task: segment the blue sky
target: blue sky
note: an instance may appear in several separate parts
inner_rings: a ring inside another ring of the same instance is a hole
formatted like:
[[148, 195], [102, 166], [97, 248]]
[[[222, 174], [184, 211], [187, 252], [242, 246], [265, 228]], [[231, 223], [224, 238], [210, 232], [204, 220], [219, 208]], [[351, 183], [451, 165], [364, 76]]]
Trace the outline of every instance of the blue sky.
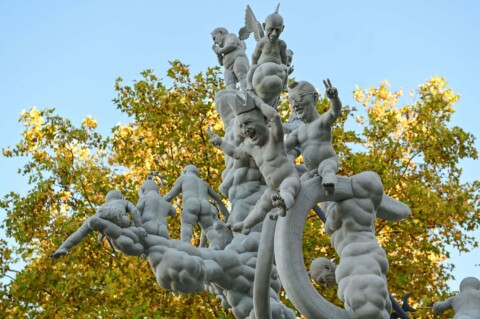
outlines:
[[[18, 121], [19, 111], [35, 106], [39, 108], [55, 108], [58, 114], [71, 119], [76, 125], [89, 114], [99, 121], [99, 131], [106, 135], [116, 123], [130, 121], [117, 110], [111, 100], [115, 97], [114, 82], [119, 75], [128, 83], [140, 78], [139, 73], [145, 69], [154, 69], [157, 75], [164, 76], [170, 60], [178, 59], [190, 65], [193, 72], [199, 72], [218, 63], [211, 47], [212, 43], [210, 32], [216, 27], [222, 26], [235, 33], [242, 26], [245, 8], [248, 3], [261, 21], [276, 8], [277, 2], [267, 1], [98, 1], [0, 1], [0, 143], [0, 147], [16, 144], [19, 139], [22, 128]], [[403, 88], [406, 93], [434, 75], [445, 77], [451, 88], [462, 96], [452, 122], [479, 137], [478, 81], [480, 73], [480, 1], [472, 0], [459, 2], [442, 0], [372, 1], [288, 1], [281, 2], [280, 11], [285, 20], [285, 30], [281, 37], [294, 52], [295, 79], [312, 81], [323, 92], [322, 79], [329, 78], [338, 89], [344, 104], [356, 105], [351, 95], [356, 86], [365, 87], [374, 86], [387, 79], [394, 89]], [[26, 181], [15, 173], [22, 163], [17, 159], [0, 158], [1, 196], [11, 191], [26, 192]], [[467, 276], [479, 276], [480, 248], [459, 256], [454, 252], [450, 261], [456, 265], [454, 274], [458, 279], [450, 283], [451, 290], [457, 290], [460, 280]], [[464, 181], [480, 180], [480, 161], [469, 160], [461, 163], [464, 170]], [[254, 46], [254, 39], [248, 39], [246, 52], [250, 55]], [[410, 98], [405, 98], [405, 103], [411, 103]], [[0, 211], [0, 219], [6, 214]], [[475, 146], [480, 149], [478, 139]]]

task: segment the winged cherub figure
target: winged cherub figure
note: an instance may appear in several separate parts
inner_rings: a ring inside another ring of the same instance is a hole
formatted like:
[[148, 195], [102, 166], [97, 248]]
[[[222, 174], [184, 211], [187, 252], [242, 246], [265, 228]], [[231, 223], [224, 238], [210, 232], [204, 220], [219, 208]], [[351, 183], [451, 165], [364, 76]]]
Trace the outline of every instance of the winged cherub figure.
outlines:
[[[252, 55], [251, 62], [252, 64], [247, 76], [247, 90], [255, 91], [252, 84], [253, 76], [259, 65], [269, 62], [285, 66], [285, 72], [288, 76], [288, 63], [287, 46], [285, 42], [279, 38], [284, 29], [284, 24], [283, 17], [278, 13], [279, 7], [278, 4], [275, 12], [267, 16], [263, 24], [259, 23], [250, 7], [247, 4], [245, 19], [245, 26], [240, 31], [240, 39], [244, 40], [248, 38], [250, 33], [254, 33], [254, 37], [257, 42], [256, 46]], [[284, 89], [287, 82], [285, 77], [284, 82]]]

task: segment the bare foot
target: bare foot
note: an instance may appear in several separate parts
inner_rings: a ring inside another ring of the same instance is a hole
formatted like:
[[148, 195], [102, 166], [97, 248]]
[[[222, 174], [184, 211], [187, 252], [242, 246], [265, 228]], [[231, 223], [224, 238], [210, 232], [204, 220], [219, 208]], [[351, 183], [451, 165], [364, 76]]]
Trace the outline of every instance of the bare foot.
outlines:
[[279, 216], [284, 217], [286, 214], [286, 207], [284, 199], [278, 194], [272, 194], [271, 198], [273, 206], [278, 208], [278, 212]]
[[322, 179], [322, 186], [325, 191], [326, 191], [327, 195], [333, 195], [335, 191], [337, 180], [337, 178], [335, 174], [325, 174]]

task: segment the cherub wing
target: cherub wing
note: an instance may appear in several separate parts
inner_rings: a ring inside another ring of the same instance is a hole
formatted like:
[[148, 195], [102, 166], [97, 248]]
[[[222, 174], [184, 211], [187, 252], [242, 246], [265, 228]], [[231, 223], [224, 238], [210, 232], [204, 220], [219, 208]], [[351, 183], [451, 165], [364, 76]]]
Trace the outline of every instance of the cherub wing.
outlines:
[[265, 36], [264, 33], [263, 28], [260, 22], [258, 22], [252, 10], [249, 5], [247, 5], [245, 15], [245, 26], [240, 29], [239, 32], [239, 40], [243, 40], [247, 39], [252, 31], [254, 34], [255, 40], [258, 41]]

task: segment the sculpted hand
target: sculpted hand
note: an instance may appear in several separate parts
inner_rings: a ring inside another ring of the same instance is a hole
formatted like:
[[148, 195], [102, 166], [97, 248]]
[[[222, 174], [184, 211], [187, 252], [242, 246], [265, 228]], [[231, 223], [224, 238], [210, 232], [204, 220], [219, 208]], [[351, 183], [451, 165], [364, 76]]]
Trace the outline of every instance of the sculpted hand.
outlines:
[[221, 145], [223, 141], [217, 134], [212, 131], [210, 127], [208, 127], [206, 133], [211, 137], [210, 142], [211, 143], [215, 146], [217, 146], [217, 147]]
[[213, 44], [212, 47], [213, 51], [218, 55], [222, 54], [221, 53], [220, 50], [221, 50], [219, 46], [215, 44]]
[[57, 259], [62, 256], [68, 253], [67, 249], [64, 248], [60, 248], [55, 251], [55, 252], [50, 255], [51, 258]]
[[325, 94], [329, 99], [333, 99], [337, 97], [338, 97], [338, 92], [336, 88], [334, 86], [333, 88], [329, 79], [325, 79], [327, 80], [323, 80], [324, 86], [325, 84], [326, 90]]
[[288, 67], [288, 74], [289, 76], [292, 72], [293, 74], [294, 68], [294, 66], [292, 65]]

